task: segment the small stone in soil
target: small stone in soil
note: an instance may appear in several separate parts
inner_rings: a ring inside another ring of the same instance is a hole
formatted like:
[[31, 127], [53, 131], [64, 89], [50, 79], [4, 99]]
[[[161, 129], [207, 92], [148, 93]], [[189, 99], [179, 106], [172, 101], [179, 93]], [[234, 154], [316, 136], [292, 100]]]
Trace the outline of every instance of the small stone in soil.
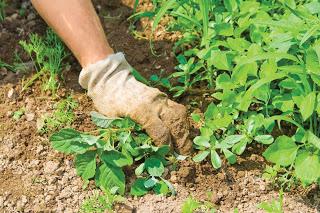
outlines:
[[33, 113], [28, 113], [24, 116], [26, 116], [26, 120], [29, 122], [33, 120], [34, 120], [35, 114]]
[[45, 163], [44, 168], [44, 172], [47, 174], [53, 174], [57, 169], [59, 165], [59, 162], [53, 161], [49, 161]]

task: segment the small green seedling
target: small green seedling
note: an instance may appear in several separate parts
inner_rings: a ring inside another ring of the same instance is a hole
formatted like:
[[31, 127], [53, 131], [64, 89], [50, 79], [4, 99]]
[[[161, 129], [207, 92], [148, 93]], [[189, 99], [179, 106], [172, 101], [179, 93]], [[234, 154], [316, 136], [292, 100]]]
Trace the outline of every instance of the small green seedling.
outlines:
[[205, 212], [212, 213], [216, 212], [216, 211], [213, 204], [212, 206], [212, 203], [206, 201], [204, 202], [197, 201], [197, 200], [190, 196], [184, 202], [182, 206], [181, 211], [183, 213], [188, 213], [201, 212]]
[[38, 127], [38, 131], [41, 133], [45, 133], [52, 132], [63, 127], [67, 127], [71, 125], [75, 118], [74, 110], [77, 108], [78, 104], [75, 100], [73, 100], [71, 96], [70, 96], [65, 99], [60, 101], [55, 105], [55, 109], [52, 114], [44, 116], [42, 124]]
[[66, 54], [63, 43], [61, 41], [53, 31], [50, 29], [48, 29], [45, 38], [40, 37], [38, 34], [31, 34], [29, 37], [29, 42], [25, 41], [20, 41], [19, 43], [28, 54], [31, 59], [35, 64], [37, 72], [23, 87], [23, 91], [33, 84], [33, 82], [41, 77], [43, 82], [43, 90], [47, 91], [48, 90], [55, 92], [59, 86], [58, 78], [61, 77], [62, 67], [63, 66], [62, 61], [66, 56]]
[[196, 162], [200, 162], [204, 160], [209, 156], [211, 161], [212, 166], [216, 169], [219, 169], [222, 165], [222, 161], [218, 152], [223, 154], [230, 164], [236, 163], [236, 155], [241, 155], [244, 151], [247, 145], [254, 141], [263, 144], [271, 144], [273, 141], [273, 136], [264, 134], [263, 124], [264, 120], [262, 116], [252, 116], [244, 121], [246, 122], [241, 125], [233, 125], [237, 122], [238, 116], [238, 111], [230, 107], [225, 107], [221, 105], [216, 105], [211, 103], [204, 114], [203, 120], [200, 115], [194, 114], [192, 116], [194, 120], [203, 125], [200, 129], [201, 135], [194, 138], [194, 144], [196, 149], [200, 150], [199, 154], [195, 155], [192, 159]]
[[140, 164], [135, 171], [136, 175], [139, 177], [132, 186], [130, 193], [137, 196], [141, 196], [152, 190], [158, 194], [175, 194], [174, 187], [163, 177], [165, 168], [168, 164], [166, 157], [169, 153], [170, 149], [168, 145], [164, 145], [160, 147], [153, 146], [151, 138], [143, 132], [140, 126], [128, 118], [108, 118], [96, 112], [91, 112], [92, 122], [95, 123], [98, 129], [87, 133], [81, 132], [68, 128], [53, 134], [50, 138], [51, 144], [54, 149], [63, 153], [75, 155], [75, 165], [77, 174], [83, 178], [86, 186], [90, 179], [94, 179], [96, 186], [122, 195], [125, 193], [126, 183], [125, 174], [123, 168], [131, 165], [135, 162]]
[[283, 191], [281, 190], [280, 189], [279, 196], [278, 200], [275, 200], [275, 199], [270, 202], [263, 202], [261, 203], [257, 206], [258, 208], [263, 210], [268, 213], [283, 213]]
[[5, 13], [5, 9], [7, 5], [6, 2], [6, 0], [0, 0], [0, 21], [3, 21], [5, 18], [6, 14]]
[[104, 192], [102, 195], [101, 193], [96, 191], [93, 195], [83, 201], [79, 211], [81, 213], [97, 213], [112, 212], [113, 207], [115, 203], [121, 203], [125, 200], [122, 196], [113, 194], [108, 190], [104, 190]]
[[22, 108], [17, 111], [13, 112], [12, 118], [17, 121], [18, 120], [25, 114], [25, 108]]

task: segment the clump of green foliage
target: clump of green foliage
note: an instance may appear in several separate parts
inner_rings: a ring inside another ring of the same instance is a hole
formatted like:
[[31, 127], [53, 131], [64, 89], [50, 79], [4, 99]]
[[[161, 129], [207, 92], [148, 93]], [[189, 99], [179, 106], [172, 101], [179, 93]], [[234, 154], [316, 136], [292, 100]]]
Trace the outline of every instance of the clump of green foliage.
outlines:
[[20, 108], [20, 109], [14, 112], [13, 113], [12, 118], [17, 121], [25, 114], [25, 108]]
[[5, 18], [6, 13], [5, 15], [5, 9], [7, 5], [6, 2], [6, 0], [0, 0], [0, 21], [3, 21]]
[[112, 212], [114, 203], [120, 203], [124, 201], [123, 197], [119, 195], [116, 195], [107, 190], [104, 190], [104, 194], [100, 194], [99, 192], [95, 192], [92, 196], [84, 200], [80, 208], [79, 212], [82, 213], [97, 213]]
[[59, 129], [63, 127], [70, 126], [74, 120], [75, 118], [74, 110], [78, 107], [78, 103], [70, 96], [56, 103], [54, 107], [55, 109], [52, 114], [44, 116], [43, 120], [43, 124], [39, 128], [39, 132], [41, 133], [45, 133], [52, 132]]
[[278, 200], [273, 200], [270, 202], [261, 202], [258, 206], [258, 208], [263, 210], [267, 212], [268, 213], [283, 213], [283, 193], [284, 192], [280, 191]]
[[213, 213], [216, 212], [214, 205], [212, 203], [205, 201], [206, 202], [201, 202], [197, 200], [192, 197], [188, 197], [184, 202], [182, 206], [181, 211], [183, 213], [203, 212]]
[[141, 196], [152, 190], [157, 194], [175, 194], [173, 186], [166, 180], [162, 177], [165, 171], [165, 167], [169, 162], [165, 159], [171, 149], [167, 144], [160, 147], [156, 147], [152, 145], [152, 141], [142, 130], [140, 126], [128, 118], [119, 118], [111, 119], [92, 111], [92, 121], [100, 128], [90, 133], [81, 132], [68, 128], [53, 134], [50, 138], [51, 144], [54, 149], [63, 153], [75, 155], [75, 165], [77, 174], [83, 178], [86, 184], [93, 178], [97, 187], [108, 190], [114, 194], [117, 193], [121, 195], [125, 193], [126, 184], [125, 175], [123, 168], [131, 165], [136, 162], [141, 164], [134, 170], [137, 177], [131, 188], [130, 193], [136, 196]]
[[[316, 0], [302, 0], [296, 1], [288, 0], [254, 1], [230, 0], [193, 0], [189, 1], [179, 0], [154, 0], [154, 10], [140, 13], [132, 17], [153, 17], [153, 23], [152, 30], [154, 31], [164, 15], [172, 16], [173, 20], [168, 26], [168, 30], [181, 32], [182, 36], [175, 44], [174, 50], [178, 62], [177, 71], [168, 77], [176, 79], [178, 83], [171, 88], [176, 97], [207, 84], [206, 89], [216, 101], [210, 104], [202, 120], [195, 114], [196, 120], [202, 123], [201, 135], [194, 140], [195, 147], [202, 151], [193, 159], [197, 161], [205, 160], [209, 155], [214, 168], [219, 168], [221, 164], [220, 153], [224, 155], [230, 163], [234, 163], [236, 159], [235, 155], [243, 153], [247, 145], [254, 142], [270, 145], [263, 155], [267, 160], [276, 164], [281, 168], [277, 174], [290, 179], [298, 180], [304, 185], [318, 182], [320, 178], [320, 133], [319, 129], [320, 101], [320, 77], [319, 73], [320, 65], [320, 3]], [[280, 129], [280, 134], [274, 135], [275, 129]]]
[[37, 72], [29, 81], [24, 84], [23, 90], [27, 89], [33, 82], [41, 77], [41, 79], [43, 82], [43, 90], [45, 91], [49, 90], [55, 92], [59, 86], [58, 78], [61, 77], [62, 67], [63, 66], [62, 61], [66, 56], [64, 45], [54, 32], [50, 29], [48, 29], [44, 38], [41, 37], [37, 34], [31, 34], [29, 37], [29, 41], [20, 41], [19, 43], [28, 54], [33, 62], [35, 63], [35, 67]]

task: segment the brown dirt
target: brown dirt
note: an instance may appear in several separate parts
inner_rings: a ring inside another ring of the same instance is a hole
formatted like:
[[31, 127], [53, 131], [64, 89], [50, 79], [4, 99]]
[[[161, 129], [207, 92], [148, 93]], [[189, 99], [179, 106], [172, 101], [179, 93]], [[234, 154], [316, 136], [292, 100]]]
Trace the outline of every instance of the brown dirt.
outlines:
[[[81, 68], [71, 56], [68, 60], [72, 68], [65, 72], [65, 80], [62, 84], [59, 92], [60, 98], [54, 100], [47, 94], [42, 93], [38, 82], [25, 93], [21, 93], [21, 84], [24, 74], [20, 73], [15, 74], [4, 69], [0, 70], [0, 212], [77, 212], [83, 200], [98, 190], [91, 186], [86, 189], [82, 189], [83, 182], [76, 176], [72, 158], [58, 153], [52, 150], [48, 141], [48, 135], [38, 135], [37, 130], [37, 121], [43, 115], [52, 111], [55, 102], [69, 94], [80, 103], [76, 111], [77, 118], [73, 125], [76, 129], [84, 131], [93, 128], [90, 121], [89, 112], [93, 110], [92, 104], [76, 81]], [[272, 186], [260, 177], [266, 164], [261, 155], [262, 147], [251, 147], [246, 155], [238, 157], [238, 163], [233, 166], [227, 166], [218, 171], [213, 170], [209, 163], [195, 164], [188, 160], [180, 163], [177, 171], [170, 171], [167, 178], [173, 183], [178, 193], [176, 197], [166, 197], [149, 194], [141, 198], [127, 197], [126, 206], [121, 206], [116, 212], [180, 212], [181, 205], [188, 196], [192, 196], [201, 201], [209, 201], [215, 204], [219, 212], [233, 212], [233, 208], [238, 208], [240, 212], [259, 212], [255, 205], [263, 201], [269, 201], [277, 197], [278, 193]], [[150, 54], [149, 41], [134, 38], [128, 30], [129, 24], [126, 19], [132, 12], [132, 0], [94, 1], [105, 28], [110, 42], [115, 51], [124, 51], [129, 62], [146, 77], [163, 69], [167, 72], [173, 72], [175, 61], [171, 52], [172, 42], [168, 40], [157, 40], [154, 45], [157, 52], [162, 54], [159, 58]], [[6, 12], [8, 17], [4, 22], [0, 23], [0, 58], [7, 63], [12, 63], [16, 51], [21, 54], [24, 61], [28, 60], [23, 54], [18, 44], [19, 40], [26, 39], [31, 32], [45, 33], [46, 26], [31, 8], [29, 1], [13, 0]], [[285, 212], [319, 212], [319, 191], [317, 187], [312, 187], [305, 190], [295, 190], [284, 195], [284, 206]], [[13, 112], [25, 107], [25, 114], [16, 122], [12, 117]], [[20, 8], [26, 8], [26, 14], [22, 16], [17, 15]], [[212, 196], [207, 196], [208, 192], [212, 192]]]

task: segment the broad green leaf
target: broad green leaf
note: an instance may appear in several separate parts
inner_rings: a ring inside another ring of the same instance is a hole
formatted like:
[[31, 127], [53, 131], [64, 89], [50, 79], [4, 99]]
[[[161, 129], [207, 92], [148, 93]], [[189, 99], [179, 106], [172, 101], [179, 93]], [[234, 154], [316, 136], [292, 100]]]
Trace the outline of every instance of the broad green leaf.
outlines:
[[218, 108], [217, 107], [214, 103], [210, 103], [206, 110], [204, 114], [204, 116], [206, 120], [210, 119], [214, 119], [218, 112]]
[[194, 121], [198, 123], [199, 122], [201, 121], [201, 115], [200, 114], [192, 113], [191, 116]]
[[269, 101], [270, 97], [271, 90], [269, 84], [265, 84], [263, 85], [259, 88], [257, 89], [253, 92], [253, 96], [257, 99], [262, 101], [266, 103]]
[[283, 112], [292, 112], [294, 109], [294, 100], [293, 102], [291, 94], [280, 94], [280, 95], [273, 97], [272, 101], [272, 105], [276, 108], [282, 111]]
[[211, 152], [207, 151], [204, 151], [200, 152], [200, 153], [196, 155], [192, 158], [194, 162], [200, 162], [204, 160], [209, 154]]
[[300, 152], [299, 152], [296, 159], [295, 164], [295, 173], [298, 179], [302, 180], [301, 181], [304, 185], [308, 185], [314, 182], [317, 182], [320, 177], [320, 162], [319, 155], [309, 153], [308, 151], [304, 150]]
[[101, 160], [106, 164], [116, 167], [121, 167], [125, 166], [130, 165], [134, 162], [133, 161], [131, 157], [120, 152], [115, 150], [110, 150], [112, 151], [104, 151], [100, 156]]
[[109, 189], [109, 190], [114, 187], [119, 187], [118, 190], [119, 194], [123, 195], [125, 191], [125, 175], [121, 168], [112, 166], [107, 164], [102, 164], [97, 171], [96, 176], [96, 185], [101, 188], [104, 189]]
[[170, 192], [170, 190], [167, 184], [163, 181], [159, 181], [158, 184], [157, 182], [153, 189], [154, 190], [156, 194], [161, 195], [159, 194], [166, 195]]
[[233, 144], [232, 145], [238, 142], [244, 138], [246, 136], [244, 135], [231, 135], [229, 136], [228, 136], [222, 141], [227, 143], [229, 144]]
[[303, 129], [299, 128], [298, 127], [294, 136], [293, 135], [293, 140], [295, 140], [297, 142], [303, 143], [307, 140], [307, 136], [308, 136], [306, 131]]
[[81, 138], [81, 133], [73, 129], [62, 129], [62, 130], [58, 132], [53, 134], [50, 138], [51, 144], [54, 149], [61, 152], [68, 154], [73, 154], [77, 153], [78, 154], [82, 154], [86, 152], [91, 146], [83, 141], [82, 136]]
[[320, 138], [318, 137], [309, 130], [308, 130], [306, 134], [307, 134], [307, 141], [313, 145], [315, 147], [320, 150]]
[[244, 152], [247, 145], [247, 141], [245, 140], [243, 140], [233, 146], [232, 148], [232, 152], [233, 152], [238, 155], [240, 155]]
[[90, 113], [92, 122], [99, 127], [104, 128], [108, 128], [114, 120], [119, 119], [121, 118], [108, 118], [105, 116], [97, 112], [93, 111]]
[[188, 197], [186, 201], [185, 200], [182, 206], [181, 212], [184, 213], [192, 213], [200, 207], [201, 205], [200, 203], [191, 197]]
[[208, 60], [208, 64], [209, 63], [213, 65], [218, 69], [223, 70], [230, 70], [231, 68], [231, 66], [226, 53], [221, 51], [212, 51], [211, 56], [212, 57]]
[[92, 145], [96, 144], [99, 139], [99, 137], [91, 135], [84, 134], [80, 134], [81, 138], [83, 143], [88, 143], [86, 144]]
[[142, 196], [148, 193], [149, 190], [144, 186], [144, 184], [147, 179], [143, 178], [137, 178], [131, 187], [130, 194], [134, 196]]
[[222, 163], [221, 159], [217, 152], [215, 150], [211, 150], [211, 157], [210, 155], [211, 159], [211, 163], [212, 165], [215, 169], [219, 169], [221, 167]]
[[145, 168], [145, 164], [143, 163], [141, 163], [135, 170], [135, 174], [136, 176], [140, 176], [143, 172]]
[[233, 144], [237, 143], [245, 137], [245, 135], [231, 135], [229, 136], [228, 136], [220, 142], [222, 143], [221, 144], [235, 145]]
[[234, 39], [229, 37], [227, 40], [227, 44], [230, 46], [228, 47], [236, 51], [241, 52], [245, 51], [250, 46], [250, 42], [249, 42], [243, 38], [236, 38]]
[[270, 60], [266, 61], [261, 65], [260, 72], [259, 71], [260, 78], [266, 78], [267, 76], [274, 75], [276, 73], [277, 69], [277, 62], [276, 64], [275, 60]]
[[225, 0], [223, 1], [225, 6], [225, 7], [229, 12], [233, 12], [237, 10], [238, 4], [236, 0]]
[[217, 89], [231, 89], [235, 87], [234, 83], [231, 80], [230, 76], [226, 73], [223, 73], [219, 75], [216, 80], [216, 85]]
[[153, 177], [151, 177], [151, 178], [147, 180], [144, 182], [144, 186], [148, 189], [149, 189], [155, 186], [158, 182], [158, 180]]
[[87, 151], [86, 153], [82, 154], [77, 154], [75, 158], [75, 165], [77, 173], [77, 175], [81, 176], [83, 179], [87, 180], [94, 177], [94, 176], [96, 172], [96, 151]]
[[160, 177], [160, 178], [168, 187], [170, 191], [172, 196], [175, 196], [177, 193], [174, 187], [169, 181], [164, 179], [165, 178]]
[[199, 146], [205, 147], [209, 148], [211, 146], [209, 142], [209, 139], [206, 137], [202, 136], [198, 136], [196, 137], [195, 137], [193, 141], [194, 143], [195, 144]]
[[215, 25], [215, 30], [218, 35], [227, 36], [232, 36], [233, 34], [233, 26], [231, 24], [227, 23], [220, 23]]
[[237, 86], [237, 87], [245, 85], [247, 81], [248, 73], [251, 68], [250, 64], [247, 64], [240, 67], [235, 68], [232, 73], [231, 80], [231, 82], [229, 83], [236, 84]]
[[254, 136], [254, 140], [260, 143], [268, 145], [272, 143], [273, 143], [274, 139], [271, 135], [259, 135], [255, 137]]
[[278, 74], [278, 73], [268, 77], [264, 78], [259, 80], [248, 89], [240, 100], [242, 100], [241, 101], [237, 107], [239, 110], [247, 112], [250, 105], [251, 104], [254, 91], [261, 87], [263, 85], [270, 82], [274, 81], [274, 80], [282, 78], [286, 76], [285, 74]]
[[227, 149], [224, 149], [222, 150], [229, 163], [232, 164], [236, 163], [237, 159], [236, 155]]
[[163, 157], [167, 155], [170, 151], [170, 146], [168, 145], [162, 145], [161, 148], [160, 146], [156, 152], [156, 154], [157, 154]]
[[164, 166], [161, 160], [157, 158], [153, 157], [149, 157], [151, 158], [146, 159], [145, 163], [145, 167], [148, 172], [151, 176], [158, 177], [162, 176], [162, 175], [164, 171]]
[[215, 120], [211, 120], [207, 122], [206, 121], [206, 125], [211, 129], [211, 131], [219, 129], [228, 127], [232, 122], [233, 121], [233, 117], [230, 115], [225, 115], [225, 116], [218, 118], [213, 119]]
[[302, 116], [304, 121], [306, 121], [313, 113], [315, 109], [316, 97], [316, 93], [314, 92], [312, 92], [305, 96], [301, 104], [300, 108], [300, 112]]
[[309, 72], [319, 75], [320, 63], [319, 58], [316, 51], [312, 48], [309, 48], [306, 52], [306, 56], [305, 54], [306, 60], [306, 67]]
[[290, 137], [286, 136], [279, 136], [273, 144], [269, 146], [263, 154], [264, 157], [269, 161], [282, 166], [287, 166], [291, 165], [294, 161], [297, 153], [298, 147], [295, 143]]

